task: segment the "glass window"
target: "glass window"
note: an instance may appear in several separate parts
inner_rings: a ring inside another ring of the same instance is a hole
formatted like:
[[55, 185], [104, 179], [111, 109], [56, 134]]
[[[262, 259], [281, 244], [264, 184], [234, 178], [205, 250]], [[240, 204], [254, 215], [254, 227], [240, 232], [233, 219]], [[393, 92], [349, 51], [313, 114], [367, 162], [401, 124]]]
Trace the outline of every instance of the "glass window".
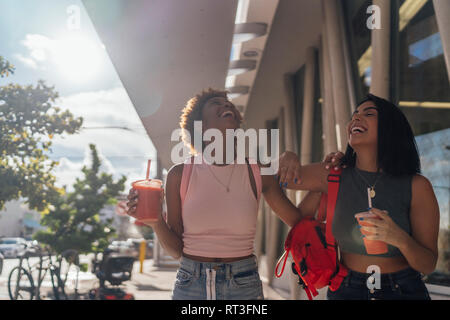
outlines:
[[[448, 128], [450, 124], [450, 98], [449, 81], [443, 53], [443, 49], [434, 11], [432, 1], [422, 2], [402, 1], [399, 12], [399, 29], [400, 33], [399, 40], [399, 60], [397, 65], [399, 76], [399, 105], [412, 125], [415, 135], [419, 135]], [[410, 3], [409, 10], [401, 10]]]
[[[316, 50], [315, 55], [315, 67], [314, 102], [315, 100], [313, 118], [312, 149], [311, 162], [321, 162], [323, 157], [322, 111], [322, 100], [320, 97], [320, 78], [318, 53]], [[296, 123], [296, 129], [299, 155], [301, 150], [302, 130], [303, 103], [304, 95], [304, 86], [305, 66], [303, 66], [293, 75], [294, 96], [294, 100]]]
[[372, 0], [355, 0], [351, 1], [342, 1], [345, 22], [345, 26], [348, 36], [350, 51], [350, 58], [353, 65], [352, 69], [354, 73], [353, 78], [358, 79], [355, 84], [355, 92], [357, 101], [359, 101], [369, 92], [371, 81], [371, 58], [372, 54], [371, 43], [371, 32], [366, 26], [370, 14], [367, 13], [367, 8], [372, 4]]
[[438, 242], [439, 256], [435, 272], [428, 276], [426, 281], [433, 284], [450, 286], [450, 243], [449, 230], [450, 172], [450, 99], [449, 80], [443, 52], [443, 48], [432, 1], [403, 0], [399, 2], [398, 19], [398, 34], [393, 36], [398, 38], [398, 61], [392, 65], [399, 80], [396, 89], [399, 100], [398, 104], [408, 119], [413, 129], [421, 158], [422, 168], [422, 174], [428, 178], [432, 184], [440, 209], [440, 228]]
[[427, 283], [450, 286], [450, 227], [449, 223], [450, 187], [450, 128], [443, 130], [422, 135], [416, 137], [416, 141], [419, 149], [422, 167], [422, 174], [430, 180], [439, 205], [440, 213], [440, 225], [438, 241], [438, 250], [439, 254], [435, 272], [427, 276]]
[[301, 146], [302, 119], [303, 106], [304, 90], [304, 82], [305, 66], [303, 66], [293, 75], [294, 97], [295, 115], [295, 119], [297, 138], [297, 146], [298, 154], [300, 154]]

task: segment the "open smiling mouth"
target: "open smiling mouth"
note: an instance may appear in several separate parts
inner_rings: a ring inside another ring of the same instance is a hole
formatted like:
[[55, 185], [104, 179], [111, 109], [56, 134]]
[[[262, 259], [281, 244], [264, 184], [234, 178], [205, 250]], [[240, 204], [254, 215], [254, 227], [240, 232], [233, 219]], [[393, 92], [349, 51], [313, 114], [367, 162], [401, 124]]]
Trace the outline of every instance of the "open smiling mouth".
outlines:
[[233, 112], [231, 111], [227, 111], [223, 112], [220, 116], [222, 118], [230, 118], [234, 119], [235, 117]]
[[361, 134], [366, 132], [367, 130], [366, 128], [359, 126], [353, 126], [355, 127], [351, 128], [350, 134], [353, 135]]

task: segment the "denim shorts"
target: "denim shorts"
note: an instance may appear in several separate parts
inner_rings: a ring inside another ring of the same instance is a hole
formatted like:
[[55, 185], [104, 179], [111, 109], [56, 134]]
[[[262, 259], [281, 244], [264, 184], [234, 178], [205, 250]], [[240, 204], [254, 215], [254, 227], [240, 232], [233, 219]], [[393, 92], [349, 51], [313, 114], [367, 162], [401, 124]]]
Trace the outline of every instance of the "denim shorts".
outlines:
[[264, 299], [262, 285], [258, 271], [257, 261], [256, 257], [253, 257], [229, 263], [201, 262], [182, 257], [177, 274], [172, 297], [173, 300], [260, 300]]
[[343, 281], [339, 289], [334, 292], [329, 289], [327, 290], [327, 300], [430, 300], [430, 296], [420, 273], [411, 268], [408, 268], [397, 272], [382, 274], [374, 283], [372, 279], [378, 278], [369, 273], [361, 273], [350, 270], [348, 275]]

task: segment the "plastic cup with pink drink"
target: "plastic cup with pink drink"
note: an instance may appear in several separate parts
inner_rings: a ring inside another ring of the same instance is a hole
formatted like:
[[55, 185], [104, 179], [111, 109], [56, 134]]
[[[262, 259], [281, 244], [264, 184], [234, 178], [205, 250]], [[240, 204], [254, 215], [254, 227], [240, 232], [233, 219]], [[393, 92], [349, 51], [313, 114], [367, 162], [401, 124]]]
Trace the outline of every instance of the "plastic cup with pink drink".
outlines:
[[161, 195], [163, 191], [162, 185], [162, 181], [158, 179], [149, 179], [150, 160], [149, 159], [147, 170], [147, 175], [146, 179], [133, 182], [132, 185], [133, 189], [137, 190], [138, 196], [138, 200], [136, 210], [134, 216], [138, 221], [145, 222], [154, 222], [158, 221], [161, 209]]
[[[377, 255], [380, 254], [384, 254], [388, 252], [388, 247], [386, 243], [382, 241], [378, 240], [369, 240], [364, 237], [363, 239], [365, 247], [367, 254]], [[355, 215], [356, 218], [360, 226], [366, 226], [373, 227], [374, 225], [368, 222], [367, 223], [367, 218], [380, 219], [376, 214], [369, 212], [362, 212]], [[373, 234], [370, 232], [364, 231], [361, 229], [361, 233], [366, 236]]]

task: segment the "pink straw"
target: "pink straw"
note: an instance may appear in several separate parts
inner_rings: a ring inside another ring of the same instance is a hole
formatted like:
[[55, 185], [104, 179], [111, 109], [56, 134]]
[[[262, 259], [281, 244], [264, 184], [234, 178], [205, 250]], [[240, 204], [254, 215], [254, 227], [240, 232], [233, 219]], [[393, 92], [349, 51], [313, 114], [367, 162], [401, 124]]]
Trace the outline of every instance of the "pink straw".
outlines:
[[149, 159], [148, 162], [146, 177], [146, 180], [149, 180], [149, 176], [150, 170], [151, 159]]
[[368, 201], [368, 208], [372, 208], [372, 203], [370, 194], [370, 190], [372, 189], [368, 188], [367, 187]]

